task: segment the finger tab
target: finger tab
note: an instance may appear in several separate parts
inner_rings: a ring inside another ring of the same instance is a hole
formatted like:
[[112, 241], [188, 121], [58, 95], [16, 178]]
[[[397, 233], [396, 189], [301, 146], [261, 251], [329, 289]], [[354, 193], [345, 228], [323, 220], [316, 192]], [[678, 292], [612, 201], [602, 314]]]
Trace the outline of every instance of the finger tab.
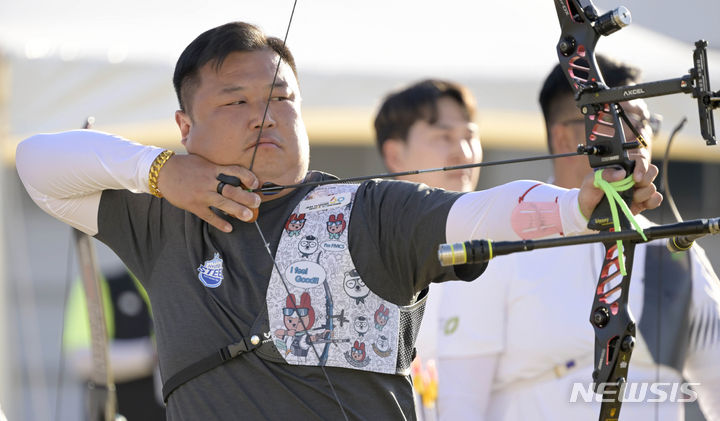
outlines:
[[259, 215], [259, 208], [250, 208], [248, 209], [252, 212], [252, 216], [249, 220], [245, 221], [249, 223], [254, 223], [257, 219]]
[[[240, 187], [245, 190], [249, 190], [241, 181], [238, 177], [233, 176], [221, 173], [215, 178], [223, 183], [236, 187]], [[244, 222], [252, 223], [256, 221], [259, 215], [259, 208], [247, 208], [252, 212], [252, 217], [248, 220]]]
[[221, 173], [217, 175], [216, 179], [221, 182], [231, 185], [235, 187], [242, 186], [241, 180], [237, 177]]

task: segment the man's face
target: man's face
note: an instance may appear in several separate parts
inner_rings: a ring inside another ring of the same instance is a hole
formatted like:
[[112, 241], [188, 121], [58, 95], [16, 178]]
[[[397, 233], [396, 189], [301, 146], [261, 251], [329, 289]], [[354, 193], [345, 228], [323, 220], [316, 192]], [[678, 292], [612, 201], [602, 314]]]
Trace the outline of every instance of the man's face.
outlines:
[[[650, 125], [651, 116], [645, 101], [640, 99], [620, 103], [629, 120], [646, 141], [649, 153], [651, 150], [654, 133]], [[566, 141], [561, 149], [556, 147], [555, 153], [573, 152], [578, 144], [585, 144], [585, 130], [584, 117], [576, 107], [568, 107], [572, 112], [568, 114], [567, 118], [559, 123], [567, 132]], [[564, 187], [579, 187], [582, 183], [583, 178], [592, 170], [586, 156], [579, 156], [575, 157], [559, 159], [554, 162], [557, 177], [558, 171], [573, 175], [560, 184]], [[627, 142], [635, 141], [636, 137], [632, 130], [623, 121], [624, 134]]]
[[[303, 178], [308, 168], [309, 152], [308, 138], [301, 116], [299, 86], [291, 69], [284, 61], [280, 66], [264, 123], [263, 117], [268, 101], [271, 85], [279, 57], [273, 50], [230, 53], [217, 72], [212, 61], [199, 70], [199, 83], [189, 99], [188, 113], [177, 111], [176, 118], [187, 151], [201, 156], [216, 164], [249, 167], [256, 144], [259, 143], [252, 171], [259, 177], [261, 183], [268, 181], [283, 184], [298, 182]], [[261, 125], [263, 135], [258, 141]]]
[[[398, 140], [389, 140], [384, 150], [385, 160], [389, 169], [394, 172], [475, 163], [482, 162], [482, 150], [476, 125], [466, 119], [460, 105], [451, 98], [443, 97], [437, 101], [438, 121], [432, 125], [422, 120], [416, 121], [410, 128], [406, 141]], [[478, 182], [480, 168], [429, 173], [401, 177], [403, 179], [449, 190], [468, 192], [474, 190]]]

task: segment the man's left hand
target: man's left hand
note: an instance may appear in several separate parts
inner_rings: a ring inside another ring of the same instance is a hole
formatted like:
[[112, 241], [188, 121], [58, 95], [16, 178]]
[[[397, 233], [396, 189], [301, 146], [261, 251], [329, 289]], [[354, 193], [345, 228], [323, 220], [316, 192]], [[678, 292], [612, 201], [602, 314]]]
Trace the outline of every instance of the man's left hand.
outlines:
[[[643, 211], [656, 208], [662, 203], [663, 197], [657, 190], [653, 182], [658, 174], [658, 168], [650, 163], [649, 153], [645, 148], [633, 150], [629, 155], [635, 162], [635, 168], [633, 174], [633, 179], [635, 182], [633, 196], [633, 201], [630, 207], [633, 214], [637, 214]], [[584, 216], [588, 218], [604, 196], [604, 192], [599, 188], [594, 186], [594, 174], [590, 173], [583, 181], [578, 198], [580, 209]], [[626, 172], [621, 169], [606, 168], [603, 174], [603, 179], [609, 182], [619, 181], [626, 177]]]

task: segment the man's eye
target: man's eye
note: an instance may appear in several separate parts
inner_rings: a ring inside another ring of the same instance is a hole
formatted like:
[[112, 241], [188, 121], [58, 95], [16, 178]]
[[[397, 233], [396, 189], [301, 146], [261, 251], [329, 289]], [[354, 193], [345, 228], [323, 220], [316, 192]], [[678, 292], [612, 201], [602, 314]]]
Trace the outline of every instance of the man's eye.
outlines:
[[273, 99], [275, 101], [284, 101], [289, 100], [289, 97], [285, 96], [277, 95], [279, 96], [273, 96], [272, 100]]
[[226, 105], [241, 105], [246, 103], [246, 101], [244, 100], [237, 100], [239, 101], [235, 101], [231, 102], [228, 104]]

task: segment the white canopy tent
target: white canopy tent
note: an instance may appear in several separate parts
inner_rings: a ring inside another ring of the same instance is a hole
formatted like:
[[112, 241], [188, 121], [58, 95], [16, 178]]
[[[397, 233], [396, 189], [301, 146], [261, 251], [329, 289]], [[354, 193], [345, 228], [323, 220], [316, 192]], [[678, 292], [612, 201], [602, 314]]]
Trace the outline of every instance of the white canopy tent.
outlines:
[[[443, 2], [442, 8], [433, 2], [366, 2], [360, 7], [341, 2], [317, 0], [298, 4], [287, 41], [296, 56], [303, 88], [305, 113], [313, 141], [359, 139], [370, 142], [369, 120], [380, 97], [390, 89], [421, 77], [450, 77], [470, 85], [478, 96], [486, 142], [498, 140], [494, 134], [502, 134], [502, 139], [523, 139], [524, 148], [542, 136], [536, 99], [539, 83], [556, 61], [554, 49], [559, 32], [555, 11], [550, 2], [473, 2], [472, 6], [457, 0]], [[292, 8], [292, 0], [268, 2], [213, 2], [201, 10], [181, 10], [128, 2], [99, 9], [94, 3], [80, 1], [71, 10], [56, 3], [25, 2], [0, 19], [0, 48], [10, 72], [5, 153], [12, 155], [16, 141], [30, 133], [76, 128], [87, 114], [95, 114], [99, 128], [137, 136], [143, 141], [175, 142], [176, 134], [172, 117], [176, 104], [171, 84], [172, 66], [184, 46], [201, 31], [234, 18], [258, 23], [269, 33], [283, 37]], [[672, 78], [684, 75], [692, 64], [692, 43], [678, 41], [634, 24], [600, 41], [598, 50], [642, 67], [646, 81]], [[676, 115], [688, 115], [691, 124], [684, 132], [681, 144], [698, 148], [698, 131], [695, 105], [690, 98], [669, 97], [660, 100], [657, 107], [674, 123]], [[710, 66], [713, 85], [720, 88], [720, 54], [710, 52]], [[666, 11], [669, 1], [655, 2], [655, 12]], [[708, 159], [707, 150], [690, 154]], [[599, 7], [616, 5], [606, 0], [597, 2]], [[506, 124], [520, 117], [527, 124]], [[691, 17], [684, 24], [697, 30]], [[32, 9], [33, 15], [21, 14]]]

